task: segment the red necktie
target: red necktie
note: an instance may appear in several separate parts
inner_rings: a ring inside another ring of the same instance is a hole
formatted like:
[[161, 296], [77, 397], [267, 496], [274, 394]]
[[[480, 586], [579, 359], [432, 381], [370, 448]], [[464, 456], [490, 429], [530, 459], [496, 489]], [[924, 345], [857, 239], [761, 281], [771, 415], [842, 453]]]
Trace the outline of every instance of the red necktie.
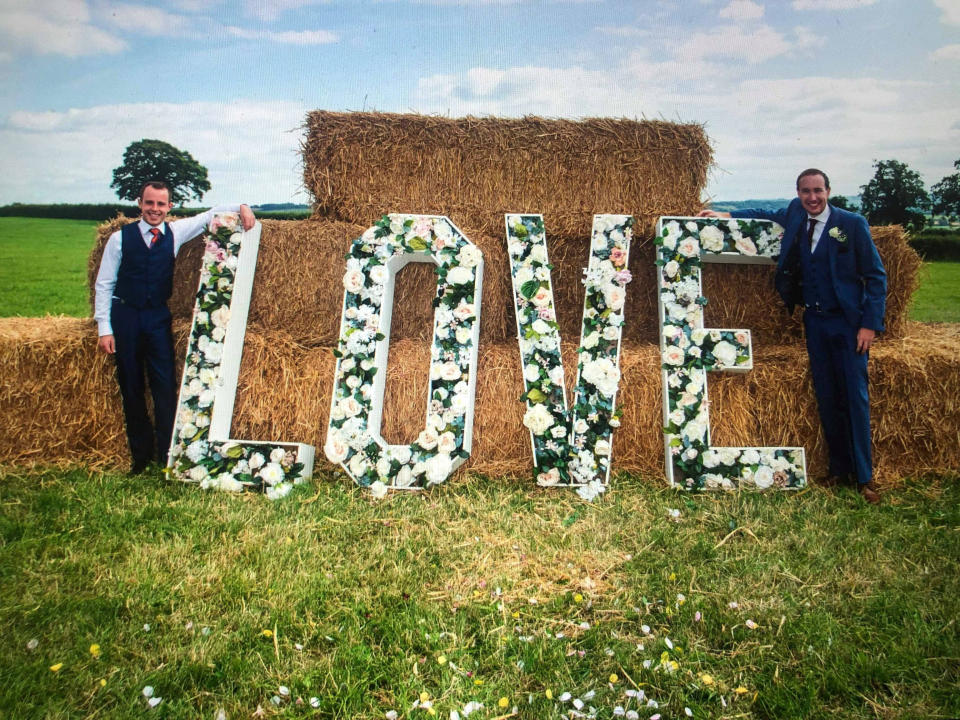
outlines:
[[160, 233], [159, 229], [154, 227], [155, 228], [150, 228], [149, 232], [152, 234], [152, 238], [150, 242], [151, 248], [155, 245], [159, 239]]

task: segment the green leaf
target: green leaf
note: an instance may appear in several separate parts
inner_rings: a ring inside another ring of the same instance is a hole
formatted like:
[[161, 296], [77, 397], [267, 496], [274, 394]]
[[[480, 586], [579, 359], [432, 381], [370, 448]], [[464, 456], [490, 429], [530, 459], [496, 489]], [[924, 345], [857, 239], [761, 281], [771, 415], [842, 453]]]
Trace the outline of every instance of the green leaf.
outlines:
[[548, 398], [542, 391], [537, 388], [531, 388], [526, 395], [529, 400], [534, 403], [542, 403]]
[[428, 247], [426, 242], [421, 236], [416, 236], [410, 240], [409, 240], [408, 244], [411, 249], [418, 252], [423, 251]]
[[536, 280], [530, 280], [522, 284], [520, 291], [521, 295], [528, 299], [532, 298], [537, 292], [540, 287], [540, 282]]

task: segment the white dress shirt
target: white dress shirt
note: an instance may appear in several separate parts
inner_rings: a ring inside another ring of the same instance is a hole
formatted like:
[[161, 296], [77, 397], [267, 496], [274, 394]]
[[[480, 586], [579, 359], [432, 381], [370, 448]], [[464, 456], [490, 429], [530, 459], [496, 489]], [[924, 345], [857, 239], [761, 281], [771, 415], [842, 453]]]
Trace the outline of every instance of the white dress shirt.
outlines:
[[821, 237], [825, 228], [826, 223], [830, 215], [830, 207], [828, 204], [821, 213], [815, 216], [808, 215], [808, 226], [810, 218], [811, 219], [817, 220], [810, 248], [811, 254], [815, 251]]
[[[113, 294], [122, 257], [122, 244], [121, 231], [116, 231], [110, 237], [105, 246], [95, 285], [94, 320], [98, 323], [98, 336], [113, 335], [110, 317]], [[178, 219], [169, 223], [174, 237], [174, 256], [176, 256], [183, 244], [200, 235], [211, 221], [216, 213], [229, 212], [239, 212], [241, 205], [219, 206], [192, 217]], [[149, 247], [152, 241], [151, 226], [142, 219], [137, 223], [145, 243]], [[163, 235], [166, 230], [166, 222], [157, 227]]]

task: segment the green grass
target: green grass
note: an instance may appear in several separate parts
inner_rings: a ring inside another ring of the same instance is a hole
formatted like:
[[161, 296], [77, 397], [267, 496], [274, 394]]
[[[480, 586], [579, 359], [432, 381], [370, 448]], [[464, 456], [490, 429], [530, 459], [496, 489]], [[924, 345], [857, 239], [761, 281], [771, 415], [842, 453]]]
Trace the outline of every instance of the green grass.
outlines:
[[34, 317], [55, 314], [83, 317], [90, 316], [86, 275], [87, 259], [95, 238], [96, 221], [0, 217], [0, 315]]
[[[147, 711], [142, 689], [149, 684], [163, 700], [153, 716], [167, 718], [250, 718], [259, 705], [276, 717], [381, 718], [394, 709], [402, 719], [434, 717], [413, 703], [425, 692], [442, 720], [472, 700], [486, 706], [469, 717], [557, 718], [572, 705], [558, 700], [563, 692], [588, 699], [598, 718], [612, 718], [616, 705], [665, 718], [708, 718], [943, 718], [960, 716], [958, 619], [960, 615], [960, 477], [910, 480], [875, 509], [850, 490], [684, 497], [628, 476], [617, 477], [605, 498], [590, 506], [569, 492], [537, 490], [522, 482], [469, 477], [421, 495], [402, 494], [374, 503], [340, 477], [325, 474], [281, 502], [211, 493], [154, 479], [85, 472], [12, 470], [0, 479], [0, 718], [129, 718]], [[624, 695], [626, 689], [641, 689], [660, 704], [655, 711]], [[291, 696], [273, 705], [282, 684]]]
[[924, 263], [921, 273], [920, 286], [914, 295], [911, 311], [911, 319], [923, 322], [960, 323], [960, 262]]

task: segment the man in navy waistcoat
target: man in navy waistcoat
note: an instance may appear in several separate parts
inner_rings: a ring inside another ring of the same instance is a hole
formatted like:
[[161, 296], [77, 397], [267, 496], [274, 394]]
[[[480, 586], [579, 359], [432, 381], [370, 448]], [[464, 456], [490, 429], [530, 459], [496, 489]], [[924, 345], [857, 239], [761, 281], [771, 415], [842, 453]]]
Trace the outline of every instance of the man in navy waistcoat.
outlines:
[[774, 212], [758, 209], [743, 209], [732, 213], [702, 212], [702, 216], [769, 219], [785, 227], [775, 279], [776, 288], [791, 313], [796, 305], [803, 305], [806, 342], [819, 414], [829, 453], [829, 475], [820, 482], [826, 485], [855, 481], [864, 499], [875, 505], [880, 498], [872, 479], [871, 443], [867, 368], [868, 352], [878, 332], [884, 331], [886, 274], [864, 216], [829, 205], [830, 187], [828, 176], [818, 169], [807, 169], [797, 177], [797, 196], [786, 208]]
[[[243, 228], [248, 231], [255, 223], [255, 216], [246, 205], [221, 206], [196, 216], [166, 223], [166, 217], [171, 208], [169, 187], [161, 181], [148, 181], [141, 189], [137, 202], [142, 218], [112, 234], [105, 246], [95, 286], [95, 319], [98, 323], [99, 349], [115, 356], [117, 377], [121, 392], [127, 434], [132, 460], [131, 475], [141, 474], [154, 459], [162, 466], [166, 464], [176, 409], [177, 386], [175, 377], [171, 317], [167, 302], [172, 293], [175, 258], [183, 244], [202, 233], [217, 212], [239, 212]], [[154, 410], [154, 424], [148, 415], [145, 397], [144, 369], [149, 380]]]

